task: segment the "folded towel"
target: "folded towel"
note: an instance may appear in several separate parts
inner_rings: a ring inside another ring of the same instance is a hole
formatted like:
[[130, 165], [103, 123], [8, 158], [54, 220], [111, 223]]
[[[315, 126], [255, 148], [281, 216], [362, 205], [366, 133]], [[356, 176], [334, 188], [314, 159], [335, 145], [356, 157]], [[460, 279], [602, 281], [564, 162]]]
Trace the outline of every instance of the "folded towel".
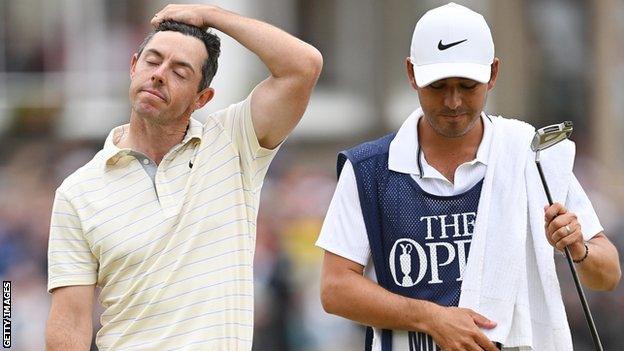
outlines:
[[[530, 149], [530, 144], [535, 132], [533, 127], [521, 121], [492, 117], [494, 133], [470, 252], [465, 270], [459, 306], [473, 309], [498, 323], [496, 328], [483, 331], [491, 340], [500, 342], [506, 347], [520, 347], [527, 350], [535, 349], [541, 351], [572, 349], [571, 338], [554, 265], [553, 249], [545, 239], [543, 206], [548, 203], [534, 162], [534, 154]], [[554, 201], [565, 202], [570, 180], [574, 155], [574, 143], [565, 141], [541, 152], [542, 163]]]

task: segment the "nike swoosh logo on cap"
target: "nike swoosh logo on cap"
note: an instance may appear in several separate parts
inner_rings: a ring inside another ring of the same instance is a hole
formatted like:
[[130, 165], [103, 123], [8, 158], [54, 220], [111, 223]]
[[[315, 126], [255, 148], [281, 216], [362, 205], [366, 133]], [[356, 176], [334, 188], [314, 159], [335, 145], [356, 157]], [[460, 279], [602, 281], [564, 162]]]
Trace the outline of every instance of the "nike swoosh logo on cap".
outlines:
[[441, 51], [448, 49], [459, 44], [464, 42], [468, 40], [469, 39], [466, 39], [447, 44], [443, 44], [441, 39], [438, 44], [438, 49]]

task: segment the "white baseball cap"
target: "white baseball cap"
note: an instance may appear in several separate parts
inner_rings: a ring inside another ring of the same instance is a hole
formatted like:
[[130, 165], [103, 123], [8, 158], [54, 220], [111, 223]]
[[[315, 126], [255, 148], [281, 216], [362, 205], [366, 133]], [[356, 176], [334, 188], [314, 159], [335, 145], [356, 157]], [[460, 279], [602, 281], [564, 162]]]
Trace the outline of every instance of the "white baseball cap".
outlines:
[[491, 32], [483, 16], [463, 6], [453, 3], [449, 4], [430, 10], [421, 17], [415, 27], [411, 42], [410, 59], [414, 66], [415, 81], [420, 88], [438, 80], [451, 77], [459, 77], [471, 79], [486, 84], [490, 78], [491, 68], [494, 58], [494, 46]]

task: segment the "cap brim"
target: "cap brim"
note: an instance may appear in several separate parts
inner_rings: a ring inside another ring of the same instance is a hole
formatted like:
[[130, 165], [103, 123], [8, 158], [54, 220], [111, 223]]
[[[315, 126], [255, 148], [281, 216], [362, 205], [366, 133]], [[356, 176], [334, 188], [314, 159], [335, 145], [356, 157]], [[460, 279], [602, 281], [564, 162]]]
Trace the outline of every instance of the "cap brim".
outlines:
[[422, 65], [418, 66], [414, 65], [414, 71], [416, 82], [419, 87], [424, 87], [438, 80], [454, 77], [471, 79], [483, 83], [487, 83], [490, 78], [491, 69], [490, 65], [477, 64], [473, 63], [438, 63], [434, 64]]

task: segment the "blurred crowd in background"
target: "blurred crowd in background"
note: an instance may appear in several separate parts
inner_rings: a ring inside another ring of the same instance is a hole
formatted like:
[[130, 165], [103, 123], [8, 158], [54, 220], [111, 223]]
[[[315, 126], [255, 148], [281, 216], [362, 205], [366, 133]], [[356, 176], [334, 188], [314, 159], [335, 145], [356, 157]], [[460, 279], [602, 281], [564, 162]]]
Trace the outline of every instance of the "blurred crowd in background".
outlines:
[[[239, 0], [210, 2], [274, 24], [317, 46], [325, 56], [324, 72], [304, 120], [279, 153], [266, 178], [259, 212], [255, 266], [256, 297], [254, 350], [363, 350], [363, 327], [323, 312], [319, 298], [319, 280], [322, 251], [314, 246], [335, 186], [335, 152], [395, 129], [419, 102], [403, 75], [413, 25], [426, 9], [441, 5], [443, 1], [373, 0]], [[50, 296], [46, 290], [48, 225], [55, 190], [64, 178], [89, 160], [100, 149], [110, 128], [127, 122], [129, 109], [127, 95], [129, 58], [149, 29], [148, 20], [166, 1], [0, 0], [0, 278], [13, 282], [13, 350], [42, 350]], [[488, 101], [487, 112], [522, 118], [538, 126], [570, 119], [576, 124], [574, 139], [577, 143], [576, 174], [596, 208], [608, 236], [624, 255], [624, 159], [621, 155], [624, 131], [624, 23], [624, 2], [616, 0], [551, 0], [515, 1], [478, 0], [456, 1], [483, 13], [490, 24], [502, 69], [498, 86]], [[219, 72], [213, 84], [218, 99], [194, 117], [201, 120], [211, 112], [242, 99], [266, 73], [255, 57], [224, 36]], [[606, 350], [621, 350], [624, 339], [624, 283], [614, 292], [587, 292], [596, 324]], [[591, 340], [565, 259], [557, 255], [558, 270], [576, 350], [592, 350]], [[96, 331], [99, 325], [97, 310], [94, 314]]]

